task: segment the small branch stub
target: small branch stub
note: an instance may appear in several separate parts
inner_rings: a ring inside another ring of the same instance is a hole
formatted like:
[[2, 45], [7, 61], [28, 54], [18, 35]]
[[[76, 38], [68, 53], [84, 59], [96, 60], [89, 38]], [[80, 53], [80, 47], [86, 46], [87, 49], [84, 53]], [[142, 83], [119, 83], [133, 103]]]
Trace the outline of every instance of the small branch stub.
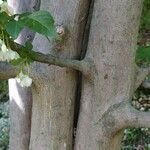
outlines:
[[64, 37], [65, 33], [65, 29], [64, 29], [63, 25], [59, 25], [57, 26], [56, 27], [56, 31], [60, 37]]

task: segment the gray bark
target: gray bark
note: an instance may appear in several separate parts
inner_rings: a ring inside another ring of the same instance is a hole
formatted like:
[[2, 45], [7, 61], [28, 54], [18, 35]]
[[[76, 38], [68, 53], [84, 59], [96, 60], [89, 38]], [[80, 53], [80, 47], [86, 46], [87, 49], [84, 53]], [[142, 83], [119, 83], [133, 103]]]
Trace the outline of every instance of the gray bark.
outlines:
[[150, 127], [150, 113], [140, 112], [130, 105], [130, 101], [135, 90], [141, 83], [149, 72], [149, 68], [143, 70], [139, 69], [137, 76], [136, 74], [135, 55], [137, 42], [138, 28], [142, 6], [142, 0], [95, 0], [94, 5], [89, 38], [86, 43], [84, 43], [84, 29], [87, 21], [90, 1], [84, 0], [43, 0], [41, 3], [41, 8], [51, 12], [55, 19], [57, 28], [62, 28], [64, 31], [63, 36], [63, 40], [60, 42], [45, 38], [38, 34], [36, 34], [33, 44], [36, 50], [45, 54], [51, 54], [59, 58], [75, 59], [79, 58], [80, 51], [85, 48], [88, 42], [87, 52], [83, 61], [90, 63], [90, 75], [84, 74], [82, 81], [81, 100], [79, 116], [76, 139], [75, 140], [75, 146], [73, 149], [72, 133], [73, 135], [73, 123], [74, 105], [77, 82], [77, 72], [69, 68], [62, 68], [51, 65], [51, 66], [35, 62], [32, 66], [31, 72], [34, 82], [32, 86], [33, 99], [30, 146], [25, 148], [32, 150], [86, 150], [119, 150], [123, 129], [130, 127]]
[[31, 89], [29, 88], [25, 88], [21, 87], [15, 79], [10, 79], [9, 82], [9, 87], [10, 105], [10, 132], [9, 145], [9, 149], [12, 150], [28, 150], [30, 138], [30, 134], [31, 118], [31, 114], [32, 100]]
[[[30, 135], [31, 121], [32, 98], [31, 89], [32, 88], [25, 88], [21, 87], [19, 83], [14, 79], [10, 79], [9, 82], [9, 87], [10, 107], [10, 129], [9, 148], [11, 150], [28, 150], [29, 148]], [[35, 6], [35, 1], [31, 0], [7, 0], [8, 4], [11, 10], [14, 14], [19, 13], [30, 11], [32, 11], [34, 10], [33, 6]], [[33, 40], [34, 34], [29, 29], [25, 28], [21, 33], [17, 39], [15, 41], [20, 44], [24, 44], [27, 40]]]
[[17, 68], [11, 65], [7, 62], [0, 62], [0, 80], [8, 80], [8, 79], [16, 77], [17, 73]]
[[[73, 121], [74, 107], [75, 96], [76, 86], [76, 78], [77, 76], [76, 71], [68, 68], [62, 68], [53, 66], [49, 66], [44, 64], [35, 63], [32, 69], [36, 72], [37, 76], [35, 77], [32, 89], [33, 93], [33, 97], [32, 120], [31, 131], [30, 150], [72, 150]], [[58, 57], [63, 58], [79, 58], [79, 54], [81, 49], [81, 43], [83, 35], [84, 28], [86, 21], [89, 2], [85, 0], [52, 0], [50, 1], [46, 0], [41, 2], [41, 9], [43, 9], [51, 12], [55, 19], [57, 28], [61, 26], [63, 27], [65, 32], [63, 41], [59, 42], [51, 40], [44, 38], [37, 34], [34, 40], [35, 49], [37, 49], [41, 52], [47, 54], [51, 54]]]
[[[86, 58], [94, 62], [95, 68], [94, 76], [91, 82], [87, 79], [83, 79], [83, 83], [82, 92], [80, 113], [78, 126], [77, 131], [76, 143], [75, 150], [92, 150], [90, 149], [99, 150], [114, 150], [119, 149], [119, 147], [121, 132], [124, 129], [124, 126], [119, 126], [117, 118], [120, 114], [120, 120], [126, 120], [126, 128], [132, 125], [132, 121], [137, 123], [140, 127], [141, 122], [137, 118], [137, 122], [136, 122], [133, 114], [126, 111], [129, 109], [122, 109], [125, 111], [121, 113], [118, 111], [120, 103], [128, 101], [128, 104], [132, 97], [134, 91], [135, 77], [135, 66], [134, 62], [138, 30], [139, 21], [142, 7], [142, 0], [96, 0], [95, 3], [93, 13], [89, 40]], [[117, 136], [118, 131], [120, 132]], [[125, 115], [123, 118], [123, 113]], [[147, 121], [145, 121], [146, 126]], [[130, 121], [130, 117], [132, 118]]]

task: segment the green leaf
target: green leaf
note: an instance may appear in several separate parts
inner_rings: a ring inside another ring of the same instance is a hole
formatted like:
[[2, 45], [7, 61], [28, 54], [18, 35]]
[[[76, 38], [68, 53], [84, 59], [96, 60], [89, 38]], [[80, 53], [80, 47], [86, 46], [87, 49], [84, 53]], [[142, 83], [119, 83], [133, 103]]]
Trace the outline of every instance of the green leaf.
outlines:
[[21, 14], [15, 14], [16, 17], [16, 15], [19, 16], [19, 18], [21, 18], [26, 17], [32, 14], [31, 12], [25, 12]]
[[137, 51], [136, 55], [136, 59], [137, 63], [150, 63], [150, 47], [148, 47], [140, 46]]
[[143, 19], [147, 24], [150, 24], [150, 9], [147, 13], [146, 15], [145, 13], [145, 17], [144, 15]]
[[22, 64], [24, 61], [22, 58], [20, 58], [12, 60], [8, 63], [10, 63], [15, 66]]
[[15, 66], [21, 65], [19, 66], [25, 66], [30, 64], [33, 63], [33, 60], [28, 57], [24, 57], [26, 58], [22, 58], [14, 59], [8, 62], [10, 63]]
[[4, 26], [3, 27], [8, 23], [11, 18], [12, 17], [8, 16], [9, 15], [5, 12], [1, 12], [0, 15], [0, 25]]
[[33, 48], [33, 46], [31, 42], [29, 41], [28, 40], [25, 44], [25, 49], [28, 50], [32, 50]]
[[141, 20], [141, 30], [149, 30], [150, 26], [150, 0], [144, 0], [143, 7], [142, 15]]
[[30, 29], [43, 35], [48, 36], [54, 38], [58, 38], [58, 35], [55, 28], [54, 24], [54, 20], [50, 13], [46, 11], [40, 11], [27, 15], [29, 14], [23, 15], [25, 16], [20, 16], [20, 17], [19, 21], [20, 25], [29, 27]]
[[[19, 63], [21, 63], [25, 66], [30, 64], [33, 63], [32, 56], [34, 55], [32, 51], [33, 46], [31, 42], [27, 41], [23, 47], [21, 49], [19, 53], [20, 58], [21, 56], [22, 61]], [[17, 63], [19, 61], [18, 59]], [[14, 61], [16, 62], [15, 59]]]
[[58, 35], [55, 28], [54, 24], [54, 20], [50, 13], [46, 11], [37, 11], [39, 12], [28, 13], [18, 14], [19, 19], [18, 21], [14, 20], [15, 15], [11, 17], [7, 15], [8, 14], [4, 12], [0, 13], [0, 24], [4, 24], [7, 32], [12, 38], [16, 39], [21, 31], [24, 27], [27, 27], [34, 31], [46, 36], [52, 37], [53, 38], [58, 39]]
[[11, 22], [10, 20], [6, 26], [6, 30], [9, 35], [14, 39], [16, 39], [23, 28], [18, 21], [14, 20], [11, 20]]

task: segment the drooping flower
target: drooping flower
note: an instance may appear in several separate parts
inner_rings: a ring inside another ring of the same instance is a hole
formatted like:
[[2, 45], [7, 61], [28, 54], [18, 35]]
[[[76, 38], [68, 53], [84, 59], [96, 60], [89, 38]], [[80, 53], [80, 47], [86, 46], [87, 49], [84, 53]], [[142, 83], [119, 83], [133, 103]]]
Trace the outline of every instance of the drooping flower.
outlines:
[[1, 49], [0, 54], [0, 60], [3, 61], [8, 61], [8, 62], [14, 59], [18, 59], [20, 57], [19, 54], [9, 49], [8, 50], [5, 44], [0, 42]]
[[16, 78], [18, 83], [23, 87], [30, 87], [32, 83], [32, 79], [27, 75], [25, 74], [21, 71], [17, 77], [18, 78]]

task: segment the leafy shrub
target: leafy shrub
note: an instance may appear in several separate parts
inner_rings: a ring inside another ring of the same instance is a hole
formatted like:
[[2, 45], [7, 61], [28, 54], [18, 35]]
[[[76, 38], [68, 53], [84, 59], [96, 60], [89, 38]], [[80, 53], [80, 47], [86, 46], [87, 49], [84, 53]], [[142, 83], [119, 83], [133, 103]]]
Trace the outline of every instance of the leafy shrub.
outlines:
[[8, 115], [9, 109], [9, 102], [2, 103], [1, 101], [0, 106], [0, 150], [6, 150], [8, 149], [9, 139], [9, 113]]

